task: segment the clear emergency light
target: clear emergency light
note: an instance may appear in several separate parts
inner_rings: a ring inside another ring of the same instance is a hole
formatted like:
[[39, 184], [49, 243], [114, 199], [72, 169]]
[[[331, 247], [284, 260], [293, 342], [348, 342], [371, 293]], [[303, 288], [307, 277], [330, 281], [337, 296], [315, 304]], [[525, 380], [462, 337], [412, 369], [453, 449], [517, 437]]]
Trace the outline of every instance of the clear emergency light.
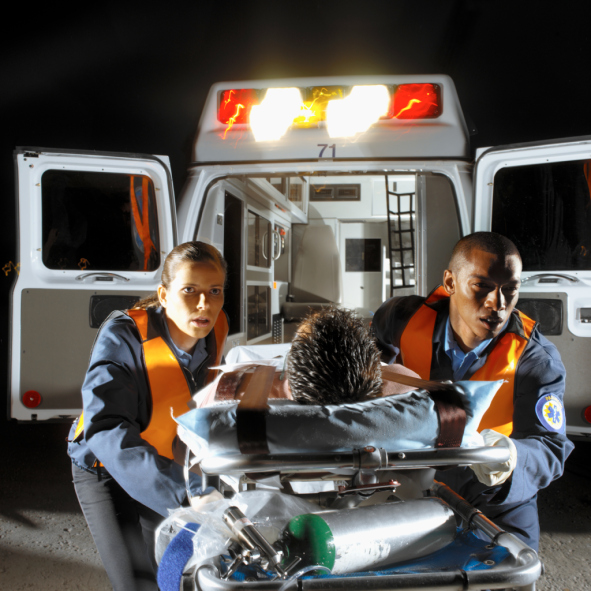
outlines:
[[278, 140], [291, 128], [307, 128], [324, 124], [330, 138], [347, 138], [366, 131], [381, 119], [431, 119], [439, 117], [442, 112], [440, 85], [428, 83], [394, 85], [358, 85], [350, 87], [331, 86], [327, 87], [248, 89], [226, 89], [219, 92], [218, 121], [227, 126], [223, 138], [236, 125], [249, 125], [257, 142]]

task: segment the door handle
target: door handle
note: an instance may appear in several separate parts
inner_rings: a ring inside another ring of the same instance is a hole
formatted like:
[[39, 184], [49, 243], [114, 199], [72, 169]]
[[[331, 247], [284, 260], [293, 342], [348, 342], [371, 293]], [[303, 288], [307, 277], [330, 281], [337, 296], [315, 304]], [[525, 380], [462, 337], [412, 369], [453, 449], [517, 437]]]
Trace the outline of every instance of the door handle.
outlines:
[[526, 278], [521, 281], [522, 284], [536, 279], [549, 278], [555, 277], [565, 279], [573, 283], [576, 283], [580, 281], [577, 277], [571, 275], [556, 273], [540, 273], [542, 274], [537, 274]]
[[90, 277], [95, 277], [95, 281], [113, 281], [117, 279], [127, 282], [131, 280], [124, 276], [115, 273], [105, 272], [89, 272], [76, 276], [75, 280], [79, 281], [83, 281]]
[[[274, 239], [273, 242], [274, 248], [276, 243], [277, 253], [274, 257], [275, 261], [279, 259], [281, 255], [281, 237], [278, 231], [274, 230], [272, 231]], [[275, 241], [276, 238], [276, 242]]]

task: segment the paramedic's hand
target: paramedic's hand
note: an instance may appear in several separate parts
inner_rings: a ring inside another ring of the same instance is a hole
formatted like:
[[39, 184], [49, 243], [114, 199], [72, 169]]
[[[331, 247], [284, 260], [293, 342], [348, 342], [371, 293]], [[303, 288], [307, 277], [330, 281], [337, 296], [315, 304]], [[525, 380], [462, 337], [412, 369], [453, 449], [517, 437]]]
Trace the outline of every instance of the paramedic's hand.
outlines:
[[510, 457], [507, 462], [486, 464], [475, 464], [470, 466], [480, 482], [486, 485], [491, 486], [499, 485], [505, 482], [511, 475], [516, 465], [517, 459], [517, 451], [514, 443], [510, 438], [493, 430], [487, 429], [481, 432], [486, 446], [498, 446], [507, 447], [510, 452]]

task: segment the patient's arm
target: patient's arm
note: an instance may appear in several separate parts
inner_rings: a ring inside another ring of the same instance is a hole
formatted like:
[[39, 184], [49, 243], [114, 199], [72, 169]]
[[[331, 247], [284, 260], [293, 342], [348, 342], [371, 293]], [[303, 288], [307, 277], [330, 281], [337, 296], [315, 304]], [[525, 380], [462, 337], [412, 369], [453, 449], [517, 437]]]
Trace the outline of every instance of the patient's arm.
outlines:
[[[284, 374], [284, 380], [279, 379], [284, 372], [279, 371], [275, 371], [274, 377], [269, 398], [276, 399], [284, 399], [293, 400], [287, 379]], [[242, 397], [248, 386], [252, 377], [253, 373], [248, 373], [243, 376], [238, 388], [236, 398], [238, 399]]]
[[403, 394], [416, 389], [415, 387], [397, 383], [393, 381], [388, 380], [388, 376], [396, 377], [396, 375], [402, 375], [420, 378], [420, 376], [413, 371], [399, 364], [381, 365], [383, 379], [382, 392], [382, 397], [399, 394]]
[[[245, 373], [239, 370], [221, 374], [216, 380], [199, 391], [194, 398], [197, 408], [202, 408], [224, 400], [240, 400], [247, 388], [253, 375], [252, 370]], [[274, 372], [274, 377], [269, 398], [275, 398], [292, 400], [292, 398], [287, 379], [280, 379], [283, 373], [278, 370]]]

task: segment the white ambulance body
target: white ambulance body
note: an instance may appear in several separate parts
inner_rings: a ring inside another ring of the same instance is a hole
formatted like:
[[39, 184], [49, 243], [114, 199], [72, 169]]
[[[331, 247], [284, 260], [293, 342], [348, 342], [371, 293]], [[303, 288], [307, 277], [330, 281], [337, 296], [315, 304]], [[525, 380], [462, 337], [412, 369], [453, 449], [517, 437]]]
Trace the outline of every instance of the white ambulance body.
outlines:
[[221, 83], [212, 86], [201, 118], [188, 177], [176, 209], [167, 157], [23, 148], [17, 149], [20, 274], [13, 290], [10, 417], [21, 421], [62, 419], [77, 416], [81, 403], [80, 390], [96, 330], [112, 309], [123, 309], [156, 289], [165, 256], [176, 244], [195, 239], [210, 241], [223, 252], [229, 266], [225, 308], [231, 325], [227, 346], [289, 341], [300, 318], [310, 308], [333, 303], [354, 310], [368, 322], [380, 303], [392, 295], [426, 294], [440, 282], [453, 245], [462, 236], [476, 230], [494, 230], [512, 238], [524, 256], [524, 270], [519, 307], [540, 321], [542, 332], [559, 347], [567, 369], [566, 414], [569, 434], [591, 436], [591, 279], [591, 138], [480, 150], [474, 166], [468, 134], [453, 82], [446, 75], [313, 78]]

